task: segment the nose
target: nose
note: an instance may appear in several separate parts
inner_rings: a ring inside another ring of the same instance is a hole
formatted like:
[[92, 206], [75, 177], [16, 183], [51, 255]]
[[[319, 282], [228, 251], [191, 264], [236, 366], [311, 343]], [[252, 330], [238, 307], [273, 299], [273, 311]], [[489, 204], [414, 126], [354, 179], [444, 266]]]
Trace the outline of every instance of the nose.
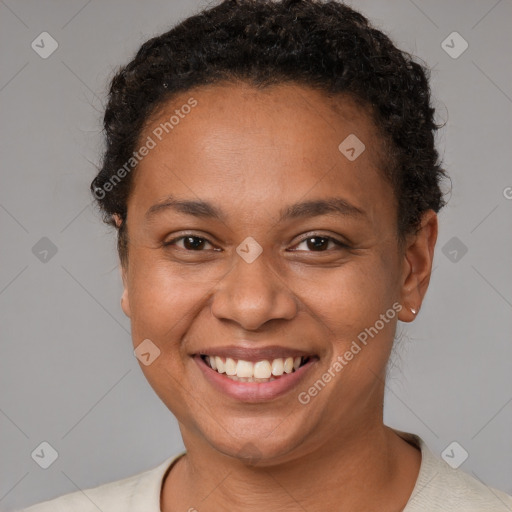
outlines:
[[257, 330], [270, 320], [284, 319], [289, 320], [296, 316], [298, 309], [293, 292], [285, 283], [283, 278], [277, 275], [277, 270], [271, 269], [263, 254], [250, 264], [239, 257], [230, 272], [219, 282], [212, 299], [211, 307], [212, 315], [221, 320], [229, 320], [235, 322], [245, 330]]

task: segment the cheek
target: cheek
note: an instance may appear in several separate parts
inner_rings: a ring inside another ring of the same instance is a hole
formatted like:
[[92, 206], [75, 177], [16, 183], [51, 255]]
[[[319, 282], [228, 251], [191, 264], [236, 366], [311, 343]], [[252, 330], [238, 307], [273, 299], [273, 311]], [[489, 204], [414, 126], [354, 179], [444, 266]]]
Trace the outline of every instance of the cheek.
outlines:
[[146, 338], [154, 340], [158, 345], [169, 349], [179, 348], [179, 344], [173, 344], [174, 340], [179, 340], [186, 330], [191, 321], [195, 318], [208, 299], [208, 293], [223, 275], [219, 269], [182, 265], [178, 266], [151, 253], [141, 253], [138, 257], [134, 257], [129, 288], [131, 315], [132, 336], [135, 344]]
[[390, 308], [396, 300], [395, 270], [388, 261], [383, 259], [376, 254], [367, 254], [355, 258], [340, 267], [329, 270], [322, 270], [323, 274], [319, 273], [301, 276], [301, 287], [303, 291], [303, 298], [317, 314], [319, 318], [337, 338], [344, 341], [357, 335], [361, 330], [374, 324], [376, 320]]
[[[319, 306], [316, 312], [328, 329], [331, 337], [332, 355], [324, 371], [336, 375], [332, 378], [331, 393], [342, 398], [347, 407], [357, 407], [363, 412], [380, 386], [393, 344], [399, 307], [395, 291], [394, 270], [377, 255], [362, 259], [357, 263], [353, 262], [342, 270], [332, 273], [322, 290], [316, 290], [314, 298]], [[335, 408], [346, 410], [337, 402]], [[325, 398], [327, 403], [328, 397], [326, 393]], [[339, 417], [333, 412], [334, 417]]]
[[212, 276], [204, 276], [201, 280], [196, 271], [179, 272], [172, 268], [169, 263], [157, 259], [151, 254], [145, 258], [132, 258], [133, 265], [129, 283], [130, 297], [132, 337], [134, 348], [145, 339], [151, 340], [160, 350], [158, 357], [149, 365], [139, 364], [147, 380], [161, 400], [180, 417], [185, 417], [190, 413], [185, 407], [193, 393], [189, 383], [183, 379], [189, 359], [183, 352], [181, 340], [198, 314], [208, 296], [208, 291], [212, 286]]

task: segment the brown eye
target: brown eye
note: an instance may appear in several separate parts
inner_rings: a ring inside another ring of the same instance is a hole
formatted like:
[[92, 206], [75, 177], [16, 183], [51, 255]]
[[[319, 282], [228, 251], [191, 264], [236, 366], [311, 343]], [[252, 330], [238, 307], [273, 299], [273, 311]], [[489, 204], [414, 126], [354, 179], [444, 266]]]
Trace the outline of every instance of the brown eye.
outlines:
[[[176, 245], [180, 248], [189, 251], [193, 251], [200, 252], [204, 249], [207, 244], [212, 245], [206, 239], [201, 237], [190, 235], [186, 235], [174, 239], [164, 244], [165, 247]], [[182, 241], [182, 245], [177, 245]]]
[[184, 237], [183, 240], [183, 244], [185, 249], [190, 250], [198, 250], [203, 249], [206, 242], [204, 239], [197, 237]]
[[311, 237], [306, 240], [307, 245], [308, 249], [313, 250], [322, 250], [327, 249], [328, 244], [330, 240], [329, 238], [325, 237]]
[[[298, 247], [302, 244], [306, 244], [306, 250], [313, 252], [324, 252], [329, 249], [329, 244], [331, 243], [340, 248], [347, 248], [347, 245], [331, 237], [325, 236], [317, 236], [311, 236], [302, 240], [297, 246]], [[295, 250], [301, 251], [304, 249], [296, 249]]]

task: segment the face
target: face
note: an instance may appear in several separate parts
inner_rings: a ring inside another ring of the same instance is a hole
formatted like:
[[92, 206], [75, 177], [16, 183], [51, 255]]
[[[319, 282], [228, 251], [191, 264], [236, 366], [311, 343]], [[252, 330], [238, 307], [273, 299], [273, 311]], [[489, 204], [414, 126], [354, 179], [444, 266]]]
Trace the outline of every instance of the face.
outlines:
[[[431, 215], [429, 237], [398, 249], [396, 198], [382, 174], [379, 133], [362, 108], [344, 96], [330, 99], [322, 93], [296, 85], [280, 85], [258, 91], [247, 85], [217, 85], [184, 93], [152, 117], [140, 139], [144, 144], [151, 138], [155, 144], [137, 166], [128, 205], [127, 226], [129, 239], [128, 260], [123, 269], [123, 309], [130, 318], [134, 348], [144, 341], [151, 362], [140, 366], [153, 389], [178, 419], [185, 444], [241, 458], [254, 448], [263, 464], [288, 460], [381, 425], [385, 367], [391, 350], [397, 320], [411, 321], [408, 305], [418, 308], [427, 285], [436, 226]], [[348, 147], [339, 144], [352, 134], [357, 136]], [[172, 127], [161, 128], [174, 115]]]

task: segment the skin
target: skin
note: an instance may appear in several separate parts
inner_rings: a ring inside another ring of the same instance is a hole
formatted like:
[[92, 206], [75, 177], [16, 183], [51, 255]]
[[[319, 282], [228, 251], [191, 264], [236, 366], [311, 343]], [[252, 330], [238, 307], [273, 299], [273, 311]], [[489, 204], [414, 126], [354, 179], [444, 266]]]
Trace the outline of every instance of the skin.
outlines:
[[[127, 223], [129, 242], [128, 261], [121, 267], [124, 286], [122, 308], [131, 321], [134, 347], [148, 337], [162, 351], [151, 365], [140, 365], [151, 386], [177, 418], [187, 451], [165, 478], [161, 499], [162, 512], [194, 509], [201, 511], [240, 510], [293, 510], [402, 511], [414, 487], [421, 460], [420, 452], [383, 424], [384, 377], [398, 319], [406, 323], [415, 319], [410, 307], [419, 310], [429, 282], [437, 233], [437, 214], [425, 211], [420, 229], [400, 247], [397, 238], [397, 208], [393, 190], [381, 173], [380, 136], [370, 116], [348, 97], [331, 98], [305, 86], [283, 84], [260, 90], [238, 83], [199, 88], [177, 97], [152, 117], [141, 136], [143, 140], [192, 96], [199, 104], [138, 164], [128, 205]], [[206, 380], [191, 356], [205, 348], [228, 345], [259, 347], [275, 345], [304, 350], [319, 357], [297, 387], [274, 400], [248, 404], [221, 394]], [[356, 337], [396, 303], [403, 305], [401, 311], [305, 406], [296, 396], [311, 387], [350, 346]], [[279, 221], [279, 210], [298, 201], [340, 197], [364, 211], [364, 216], [326, 214]], [[148, 222], [144, 217], [149, 208], [171, 194], [180, 199], [205, 200], [222, 209], [226, 219], [203, 218], [163, 209]], [[337, 146], [352, 132], [365, 144], [366, 150], [353, 162], [340, 153]], [[256, 260], [248, 265], [235, 250], [250, 235], [264, 250]], [[190, 232], [206, 242], [198, 249], [182, 240], [165, 247], [161, 244]], [[327, 241], [317, 250], [310, 237], [331, 237], [349, 245], [348, 249]]]

